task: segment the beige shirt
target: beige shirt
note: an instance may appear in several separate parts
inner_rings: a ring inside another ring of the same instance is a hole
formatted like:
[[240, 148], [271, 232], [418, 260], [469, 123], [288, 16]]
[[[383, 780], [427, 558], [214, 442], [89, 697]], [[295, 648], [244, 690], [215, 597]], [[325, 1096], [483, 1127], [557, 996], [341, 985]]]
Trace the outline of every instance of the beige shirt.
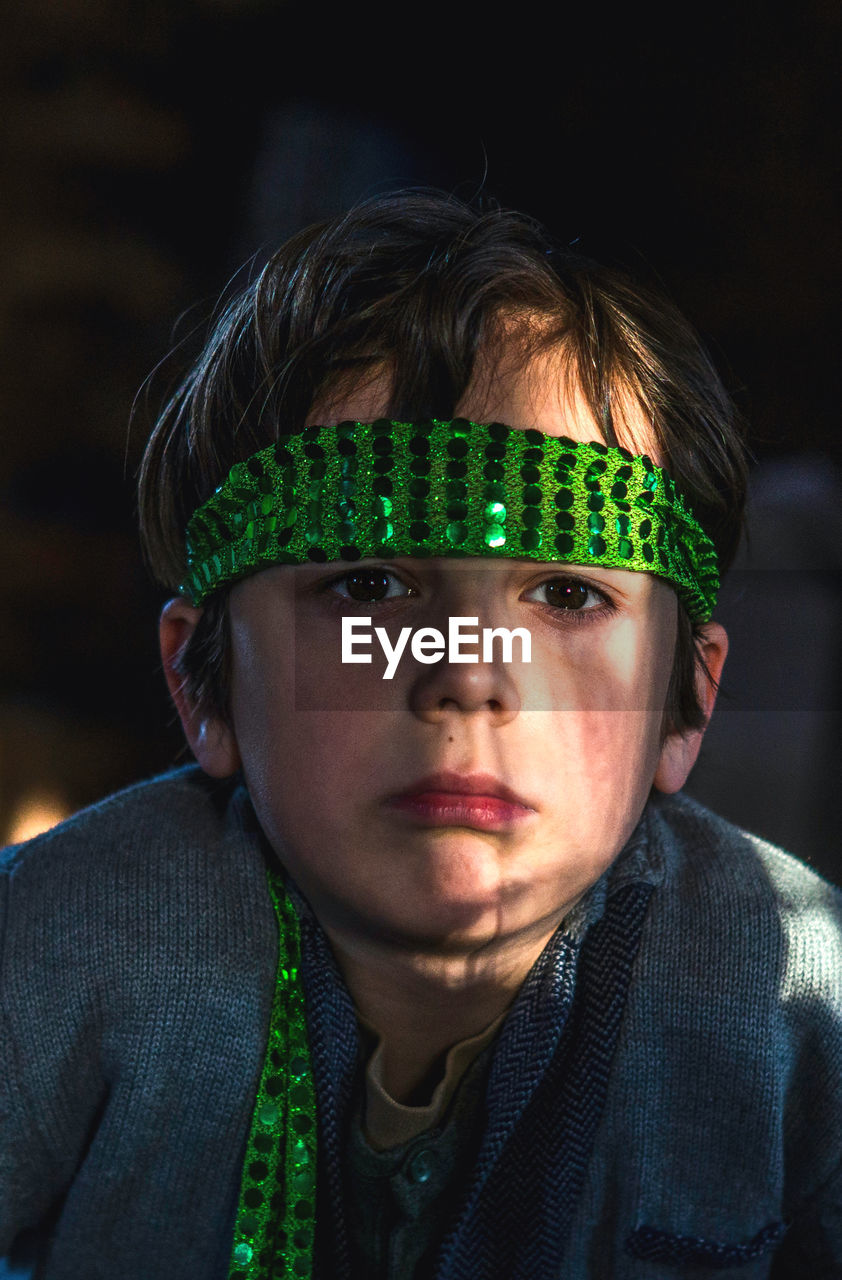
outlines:
[[[409, 1141], [440, 1121], [461, 1079], [470, 1065], [494, 1037], [508, 1013], [508, 1009], [481, 1032], [452, 1046], [446, 1056], [444, 1074], [436, 1086], [429, 1103], [422, 1106], [409, 1106], [396, 1101], [386, 1090], [383, 1083], [383, 1041], [380, 1037], [368, 1061], [365, 1076], [365, 1093], [363, 1113], [363, 1126], [366, 1139], [375, 1150], [386, 1150]], [[373, 1037], [378, 1035], [369, 1024], [360, 1018], [361, 1027]]]

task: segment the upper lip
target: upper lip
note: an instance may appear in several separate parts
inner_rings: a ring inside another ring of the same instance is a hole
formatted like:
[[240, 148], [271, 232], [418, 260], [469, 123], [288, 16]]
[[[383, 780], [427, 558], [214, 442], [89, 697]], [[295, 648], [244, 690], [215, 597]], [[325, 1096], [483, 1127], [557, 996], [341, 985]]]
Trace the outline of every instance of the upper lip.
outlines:
[[535, 808], [529, 802], [491, 774], [479, 773], [467, 775], [445, 771], [428, 775], [398, 793], [395, 798], [411, 796], [432, 792], [449, 793], [461, 795], [493, 796], [506, 802], [530, 809]]

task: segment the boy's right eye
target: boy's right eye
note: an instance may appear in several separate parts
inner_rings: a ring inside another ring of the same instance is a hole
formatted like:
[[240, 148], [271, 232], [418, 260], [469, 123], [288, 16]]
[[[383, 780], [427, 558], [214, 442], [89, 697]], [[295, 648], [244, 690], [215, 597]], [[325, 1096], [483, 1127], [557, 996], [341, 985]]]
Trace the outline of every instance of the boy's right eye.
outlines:
[[341, 597], [360, 603], [376, 603], [384, 600], [397, 598], [414, 594], [413, 590], [405, 584], [392, 572], [378, 568], [353, 570], [334, 579], [327, 585], [327, 589], [337, 592]]

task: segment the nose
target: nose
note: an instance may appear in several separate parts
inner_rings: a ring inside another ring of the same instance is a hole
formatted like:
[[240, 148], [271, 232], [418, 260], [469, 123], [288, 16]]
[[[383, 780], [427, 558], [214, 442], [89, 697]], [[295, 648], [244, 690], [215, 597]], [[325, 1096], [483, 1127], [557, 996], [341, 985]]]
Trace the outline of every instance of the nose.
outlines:
[[426, 723], [439, 724], [454, 715], [486, 714], [495, 726], [500, 727], [512, 721], [520, 711], [521, 701], [517, 686], [507, 666], [500, 661], [484, 662], [480, 659], [477, 663], [459, 663], [443, 660], [420, 671], [413, 682], [410, 691], [410, 705], [414, 714]]

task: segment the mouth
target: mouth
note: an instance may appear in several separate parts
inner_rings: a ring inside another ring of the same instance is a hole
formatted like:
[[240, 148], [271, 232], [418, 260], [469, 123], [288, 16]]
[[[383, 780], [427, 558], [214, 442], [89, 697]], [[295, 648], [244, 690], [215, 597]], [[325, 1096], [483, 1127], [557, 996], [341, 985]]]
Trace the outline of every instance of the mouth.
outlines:
[[505, 784], [488, 774], [463, 775], [447, 772], [426, 776], [402, 792], [389, 797], [386, 802], [388, 807], [414, 824], [426, 827], [465, 827], [486, 831], [502, 831], [510, 829], [534, 814], [536, 809]]

